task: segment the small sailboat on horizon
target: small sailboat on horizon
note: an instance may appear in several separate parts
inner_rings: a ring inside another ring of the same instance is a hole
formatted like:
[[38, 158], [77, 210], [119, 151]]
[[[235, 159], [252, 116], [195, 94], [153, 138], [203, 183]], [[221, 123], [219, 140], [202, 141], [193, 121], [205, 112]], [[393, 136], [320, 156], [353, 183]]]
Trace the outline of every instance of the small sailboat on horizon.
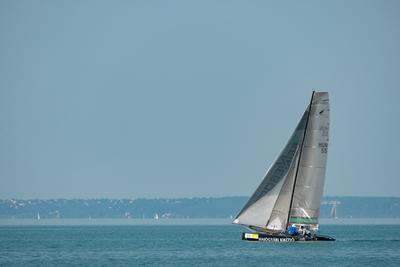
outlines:
[[[242, 239], [252, 241], [290, 242], [297, 241], [334, 241], [334, 238], [317, 234], [319, 226], [318, 221], [325, 177], [329, 137], [329, 96], [327, 92], [317, 92], [313, 91], [310, 102], [295, 130], [283, 150], [267, 172], [263, 180], [239, 213], [232, 223], [246, 226], [254, 232], [242, 234]], [[299, 227], [303, 230], [303, 234], [289, 234], [288, 230]]]

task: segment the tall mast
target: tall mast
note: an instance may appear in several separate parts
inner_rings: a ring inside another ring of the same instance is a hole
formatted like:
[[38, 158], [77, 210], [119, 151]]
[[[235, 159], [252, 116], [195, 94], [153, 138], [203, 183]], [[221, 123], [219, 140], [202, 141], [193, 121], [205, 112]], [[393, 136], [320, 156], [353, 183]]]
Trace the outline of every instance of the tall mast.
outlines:
[[302, 153], [303, 148], [307, 130], [309, 119], [311, 112], [311, 108], [313, 99], [315, 92], [316, 91], [313, 91], [308, 109], [308, 111], [305, 128], [304, 131], [302, 141], [300, 148], [299, 156], [295, 174], [291, 197], [288, 214], [287, 219], [286, 227], [289, 225], [290, 215], [292, 207], [293, 200], [295, 189], [297, 179]]

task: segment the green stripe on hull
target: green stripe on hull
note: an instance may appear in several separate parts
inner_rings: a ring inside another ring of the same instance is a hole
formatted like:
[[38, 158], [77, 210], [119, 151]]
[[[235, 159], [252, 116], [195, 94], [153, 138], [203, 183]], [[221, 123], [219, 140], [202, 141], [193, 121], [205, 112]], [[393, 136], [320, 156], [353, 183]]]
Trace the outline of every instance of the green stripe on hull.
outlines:
[[290, 217], [289, 221], [290, 223], [303, 224], [318, 224], [318, 218], [316, 217], [309, 218], [297, 217]]

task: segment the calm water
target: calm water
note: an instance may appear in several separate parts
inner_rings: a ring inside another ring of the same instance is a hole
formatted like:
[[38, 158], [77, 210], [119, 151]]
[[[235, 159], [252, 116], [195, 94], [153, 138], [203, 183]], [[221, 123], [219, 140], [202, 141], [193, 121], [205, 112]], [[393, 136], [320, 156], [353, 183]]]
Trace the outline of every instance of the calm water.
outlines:
[[0, 266], [155, 266], [211, 266], [254, 266], [258, 265], [289, 266], [313, 266], [317, 265], [330, 266], [400, 266], [400, 225], [325, 225], [321, 226], [321, 232], [335, 237], [339, 240], [334, 242], [296, 243], [274, 243], [246, 242], [241, 240], [242, 227], [232, 225], [153, 225], [143, 226], [137, 225], [77, 226], [59, 226], [50, 225], [46, 226], [0, 226]]

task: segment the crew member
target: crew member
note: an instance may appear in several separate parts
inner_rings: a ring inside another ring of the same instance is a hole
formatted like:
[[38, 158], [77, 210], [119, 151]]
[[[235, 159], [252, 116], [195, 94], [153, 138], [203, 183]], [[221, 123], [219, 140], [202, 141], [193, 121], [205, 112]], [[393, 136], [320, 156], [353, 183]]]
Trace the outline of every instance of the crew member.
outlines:
[[300, 234], [305, 237], [309, 237], [307, 238], [311, 237], [311, 233], [307, 228], [302, 225], [301, 227]]

